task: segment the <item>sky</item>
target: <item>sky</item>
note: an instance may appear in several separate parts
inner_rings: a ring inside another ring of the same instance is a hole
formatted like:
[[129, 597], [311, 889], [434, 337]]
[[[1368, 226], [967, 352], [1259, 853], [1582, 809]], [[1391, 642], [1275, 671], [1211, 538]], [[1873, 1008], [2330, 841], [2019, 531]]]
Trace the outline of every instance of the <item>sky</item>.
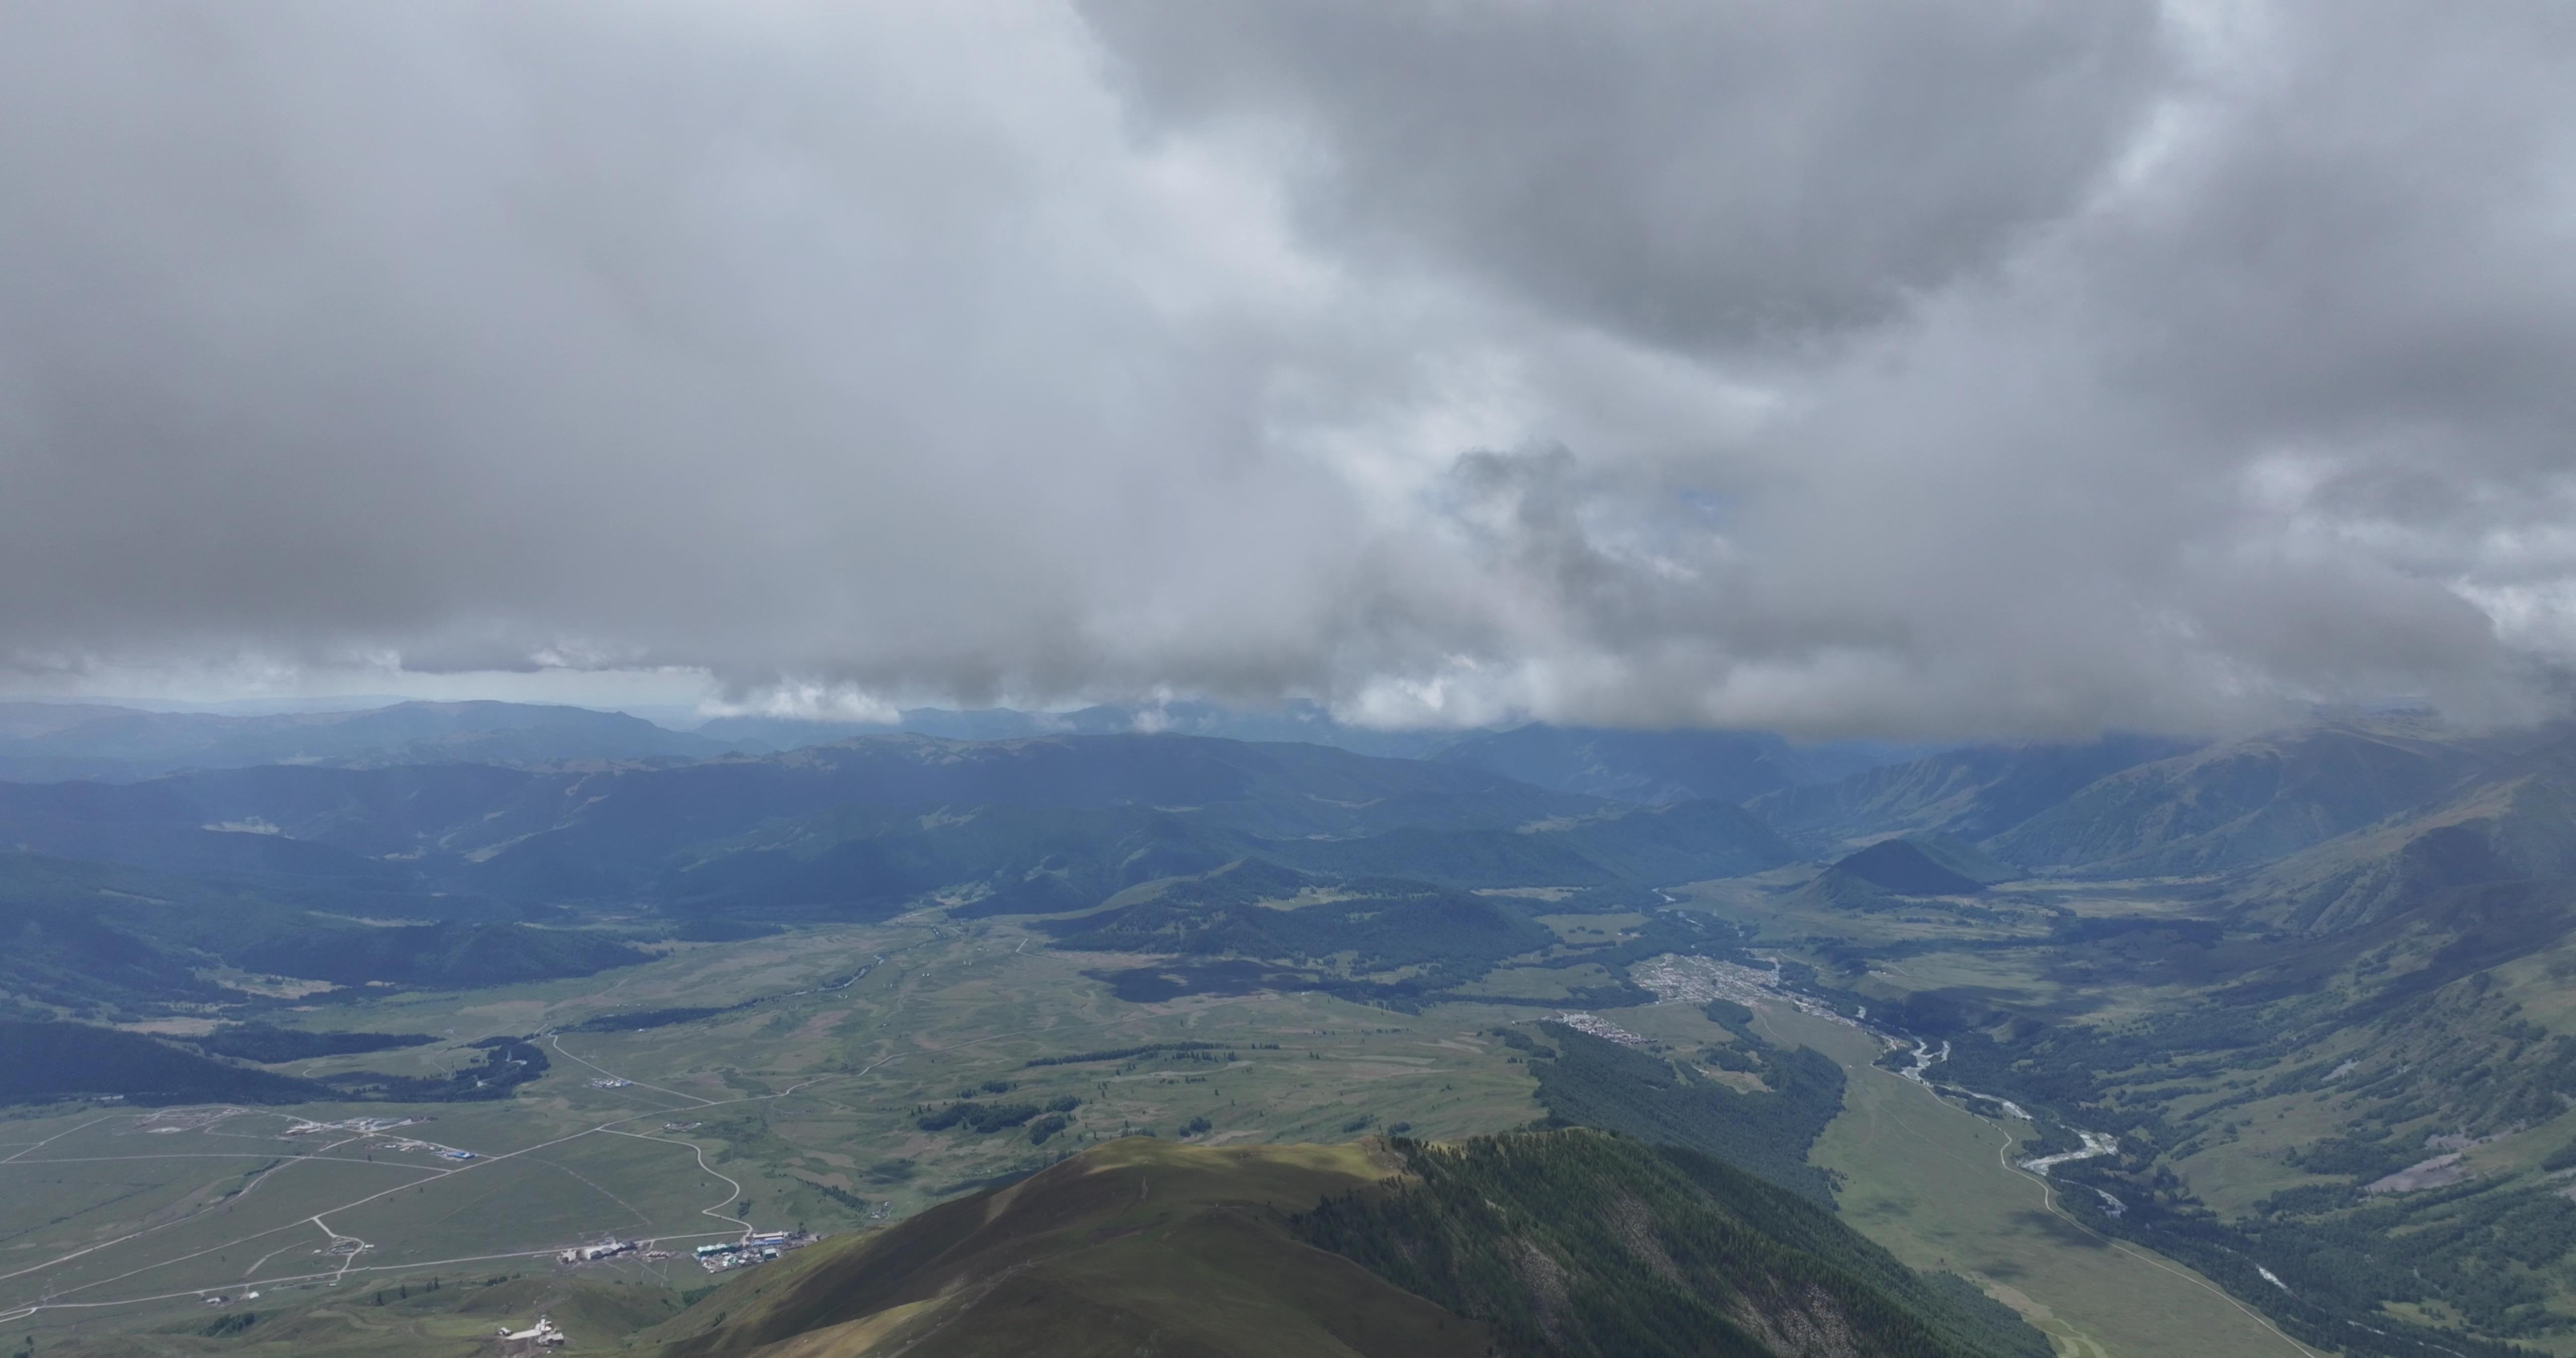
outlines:
[[2417, 700], [2480, 722], [2563, 713], [2576, 646], [2576, 8], [2513, 2], [1580, 0], [704, 2], [91, 3], [0, 6], [0, 693], [223, 698], [333, 692], [522, 697], [853, 717], [909, 706], [1194, 697], [1251, 706], [1308, 698], [1364, 725], [1758, 726], [1810, 737], [1952, 738], [2237, 729], [2332, 705]]

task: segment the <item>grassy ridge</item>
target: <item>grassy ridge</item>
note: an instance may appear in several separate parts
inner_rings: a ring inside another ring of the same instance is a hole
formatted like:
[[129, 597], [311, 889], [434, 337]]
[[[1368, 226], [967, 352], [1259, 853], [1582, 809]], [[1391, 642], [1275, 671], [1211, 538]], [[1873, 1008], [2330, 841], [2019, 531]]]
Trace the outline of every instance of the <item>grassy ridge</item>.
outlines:
[[1143, 1352], [1294, 1356], [1355, 1353], [1375, 1358], [1479, 1358], [1490, 1351], [1487, 1328], [1386, 1284], [1346, 1259], [1302, 1245], [1287, 1230], [1285, 1213], [1388, 1173], [1353, 1147], [1289, 1146], [1203, 1150], [1134, 1138], [1106, 1144], [1017, 1183], [930, 1209], [883, 1232], [812, 1250], [789, 1271], [764, 1268], [700, 1302], [686, 1316], [637, 1338], [637, 1348], [660, 1342], [665, 1358], [722, 1358], [755, 1352], [846, 1358], [901, 1352], [917, 1358], [1034, 1353], [1106, 1358]]
[[1138, 1139], [1110, 1142], [1012, 1185], [935, 1207], [883, 1232], [815, 1250], [792, 1265], [741, 1279], [633, 1343], [672, 1358], [725, 1358], [754, 1352], [810, 1358], [1010, 1354], [1365, 1355], [1402, 1358], [1505, 1354], [1740, 1355], [1853, 1352], [1896, 1358], [2047, 1358], [2047, 1342], [2000, 1306], [1916, 1275], [1809, 1203], [1716, 1162], [1586, 1130], [1478, 1138], [1453, 1148], [1398, 1141], [1376, 1152], [1349, 1146], [1185, 1147]]
[[1404, 1178], [1332, 1199], [1296, 1221], [1301, 1238], [1354, 1259], [1393, 1284], [1493, 1324], [1507, 1352], [1569, 1356], [1804, 1352], [1819, 1338], [1828, 1349], [1908, 1358], [2047, 1358], [2047, 1340], [1999, 1305], [1931, 1284], [1808, 1202], [1707, 1157], [1585, 1131], [1482, 1137], [1452, 1147], [1398, 1141]]

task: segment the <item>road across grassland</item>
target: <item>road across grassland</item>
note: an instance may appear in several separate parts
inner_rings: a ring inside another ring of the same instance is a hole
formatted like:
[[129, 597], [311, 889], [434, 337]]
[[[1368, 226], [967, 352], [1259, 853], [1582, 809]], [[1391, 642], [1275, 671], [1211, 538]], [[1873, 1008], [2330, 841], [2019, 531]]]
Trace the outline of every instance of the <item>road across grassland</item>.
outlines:
[[[248, 1289], [322, 1280], [335, 1283], [353, 1274], [414, 1271], [443, 1264], [547, 1256], [551, 1250], [466, 1255], [454, 1258], [365, 1267], [358, 1260], [375, 1245], [333, 1228], [330, 1219], [417, 1188], [437, 1186], [589, 1137], [607, 1135], [690, 1148], [700, 1169], [727, 1185], [727, 1197], [698, 1211], [735, 1229], [665, 1239], [738, 1236], [752, 1231], [750, 1223], [719, 1210], [738, 1200], [742, 1184], [708, 1165], [703, 1147], [689, 1141], [625, 1130], [633, 1123], [664, 1118], [677, 1111], [714, 1110], [786, 1099], [817, 1085], [860, 1080], [912, 1053], [896, 1052], [849, 1071], [809, 1076], [774, 1093], [708, 1100], [609, 1069], [565, 1047], [557, 1034], [548, 1044], [566, 1059], [601, 1076], [691, 1102], [684, 1109], [660, 1108], [606, 1121], [510, 1151], [477, 1154], [475, 1161], [450, 1167], [355, 1160], [326, 1153], [363, 1136], [315, 1147], [312, 1154], [266, 1157], [243, 1153], [240, 1158], [283, 1158], [286, 1164], [252, 1182], [252, 1190], [301, 1160], [372, 1165], [426, 1176], [333, 1204], [270, 1227], [46, 1294], [42, 1299], [0, 1311], [0, 1322], [22, 1320], [51, 1310], [94, 1310], [202, 1296], [212, 1289], [203, 1286], [112, 1299], [81, 1300], [81, 1294], [309, 1227], [323, 1233], [326, 1250], [352, 1241], [336, 1270], [244, 1278], [234, 1286]], [[1187, 1018], [1215, 1008], [1269, 998], [1249, 994], [1161, 1012], [1134, 1012], [1032, 1025], [988, 1033], [958, 1042], [937, 1054], [944, 1060], [964, 1049], [1037, 1033], [1132, 1025]], [[174, 1220], [127, 1233], [1, 1275], [0, 1281], [36, 1274], [187, 1223], [226, 1203], [238, 1204], [248, 1190]], [[223, 1152], [178, 1152], [165, 1156], [21, 1158], [74, 1133], [131, 1115], [122, 1113], [81, 1123], [0, 1159], [0, 1166], [126, 1160], [230, 1158]], [[260, 1265], [295, 1245], [291, 1241], [260, 1257]], [[986, 1063], [959, 1062], [960, 1074]], [[252, 1115], [256, 1110], [234, 1109], [235, 1115]]]

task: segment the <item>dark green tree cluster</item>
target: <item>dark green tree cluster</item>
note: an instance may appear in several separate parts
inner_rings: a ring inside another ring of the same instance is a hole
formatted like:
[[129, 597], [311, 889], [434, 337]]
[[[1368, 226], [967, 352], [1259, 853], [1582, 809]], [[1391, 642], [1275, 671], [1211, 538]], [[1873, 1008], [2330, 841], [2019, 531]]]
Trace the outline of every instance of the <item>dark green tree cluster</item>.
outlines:
[[1546, 1029], [1559, 1048], [1554, 1060], [1542, 1055], [1533, 1043], [1531, 1069], [1538, 1082], [1537, 1096], [1555, 1124], [1611, 1129], [1658, 1144], [1681, 1146], [1723, 1158], [1820, 1203], [1830, 1203], [1832, 1186], [1825, 1172], [1807, 1163], [1807, 1150], [1841, 1108], [1846, 1077], [1832, 1060], [1808, 1048], [1781, 1049], [1746, 1033], [1749, 1049], [1759, 1056], [1767, 1092], [1745, 1093], [1668, 1058], [1550, 1023]]
[[942, 1131], [956, 1126], [977, 1134], [986, 1134], [1024, 1125], [1042, 1113], [1039, 1105], [1032, 1103], [990, 1104], [973, 1101], [958, 1101], [916, 1117], [916, 1126], [925, 1131]]
[[204, 1036], [188, 1039], [191, 1045], [215, 1055], [262, 1064], [272, 1064], [337, 1055], [364, 1053], [426, 1045], [437, 1040], [430, 1035], [364, 1032], [311, 1032], [258, 1024], [240, 1024], [223, 1026]]
[[471, 1102], [511, 1098], [516, 1088], [544, 1076], [550, 1066], [545, 1052], [531, 1038], [493, 1037], [467, 1044], [484, 1052], [484, 1059], [443, 1078], [395, 1075], [378, 1072], [353, 1072], [325, 1077], [341, 1098], [362, 1097], [394, 1102]]
[[[1040, 1057], [1024, 1062], [1026, 1069], [1058, 1065], [1127, 1060], [1135, 1057], [1155, 1054], [1211, 1052], [1220, 1049], [1220, 1044], [1205, 1042], [1185, 1041], [1151, 1044]], [[1277, 1044], [1253, 1044], [1266, 1045], [1275, 1049]]]
[[1062, 946], [1087, 950], [1259, 958], [1298, 966], [1329, 958], [1346, 958], [1352, 974], [1418, 967], [1429, 984], [1459, 984], [1479, 977], [1501, 960], [1551, 948], [1557, 937], [1521, 908], [1461, 892], [1430, 891], [1414, 896], [1343, 901], [1286, 911], [1245, 903], [1203, 907], [1158, 899], [1090, 920], [1090, 927], [1063, 940]]

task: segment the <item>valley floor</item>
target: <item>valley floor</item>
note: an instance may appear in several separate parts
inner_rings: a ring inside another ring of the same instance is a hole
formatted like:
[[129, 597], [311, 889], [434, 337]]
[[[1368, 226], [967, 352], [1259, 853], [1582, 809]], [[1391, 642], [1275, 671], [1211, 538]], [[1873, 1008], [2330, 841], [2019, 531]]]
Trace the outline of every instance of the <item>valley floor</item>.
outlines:
[[2212, 1358], [2216, 1355], [2314, 1354], [2210, 1282], [2169, 1259], [2097, 1235], [2052, 1208], [2052, 1187], [2013, 1165], [2016, 1130], [2006, 1122], [1976, 1116], [1871, 1063], [1883, 1048], [1858, 1030], [1788, 1010], [1764, 1015], [1784, 1039], [1802, 1042], [1837, 1058], [1848, 1074], [1845, 1109], [1820, 1139], [1813, 1158], [1844, 1178], [1838, 1197], [1845, 1220], [1917, 1268], [1956, 1270], [2020, 1311], [2070, 1358]]
[[[608, 981], [565, 981], [449, 996], [407, 994], [313, 1018], [329, 1026], [434, 1033], [437, 1046], [328, 1059], [342, 1066], [443, 1072], [468, 1040], [545, 1031], [550, 1070], [511, 1099], [441, 1105], [151, 1110], [107, 1104], [20, 1111], [0, 1127], [0, 1331], [29, 1334], [40, 1352], [197, 1353], [329, 1348], [307, 1324], [318, 1307], [376, 1358], [475, 1351], [504, 1313], [465, 1329], [425, 1294], [570, 1305], [587, 1288], [622, 1287], [644, 1324], [713, 1282], [688, 1251], [748, 1230], [865, 1230], [1099, 1141], [1140, 1130], [1207, 1143], [1346, 1141], [1376, 1131], [1439, 1139], [1509, 1129], [1542, 1117], [1524, 1059], [1490, 1033], [1553, 1011], [1524, 1004], [1442, 1004], [1412, 1015], [1312, 994], [1201, 994], [1152, 1005], [1121, 1002], [1093, 973], [1138, 959], [1052, 952], [1008, 924], [916, 920], [685, 949]], [[1813, 1157], [1841, 1177], [1844, 1218], [1918, 1267], [1959, 1271], [2028, 1315], [2072, 1358], [2219, 1358], [2307, 1351], [2191, 1272], [2134, 1246], [2108, 1242], [2050, 1211], [2043, 1184], [2012, 1166], [2007, 1125], [1975, 1116], [1872, 1064], [1884, 1047], [1859, 1029], [1766, 1001], [1756, 1021], [1775, 1043], [1816, 1047], [1846, 1070], [1846, 1100]], [[1725, 1039], [1695, 1002], [1601, 1011], [1609, 1025], [1672, 1044]], [[1038, 1142], [1025, 1115], [989, 1131], [925, 1116], [961, 1101], [1003, 1109], [1070, 1101], [1064, 1129]], [[672, 1256], [560, 1267], [555, 1251], [606, 1238], [649, 1239]], [[594, 1019], [775, 997], [737, 1012], [636, 1030]], [[393, 1128], [287, 1129], [360, 1117], [423, 1120]], [[205, 1334], [235, 1312], [263, 1316], [223, 1340]]]

